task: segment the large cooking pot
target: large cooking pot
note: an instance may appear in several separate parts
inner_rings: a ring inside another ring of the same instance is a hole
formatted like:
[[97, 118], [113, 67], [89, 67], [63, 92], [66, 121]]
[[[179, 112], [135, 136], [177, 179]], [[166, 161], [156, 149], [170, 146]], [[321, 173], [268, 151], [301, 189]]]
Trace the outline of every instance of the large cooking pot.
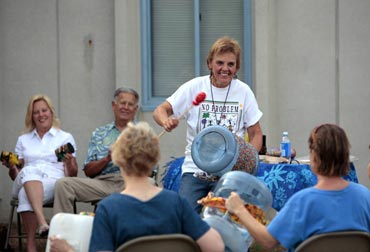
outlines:
[[[268, 219], [269, 212], [272, 208], [272, 195], [271, 193], [264, 183], [259, 180], [254, 176], [245, 172], [239, 171], [230, 171], [223, 175], [218, 182], [214, 191], [214, 195], [217, 197], [228, 198], [231, 192], [237, 192], [246, 204], [252, 204], [262, 209]], [[225, 251], [230, 252], [243, 252], [247, 250], [253, 242], [253, 239], [243, 225], [231, 219], [228, 212], [222, 211], [215, 207], [204, 207], [202, 214], [203, 218], [208, 224], [219, 232], [225, 244]]]
[[209, 127], [203, 130], [194, 138], [191, 149], [192, 158], [195, 164], [202, 170], [212, 175], [220, 176], [232, 170], [240, 170], [255, 175], [257, 171], [259, 163], [259, 158], [257, 149], [251, 144], [247, 142], [242, 138], [235, 135], [225, 127], [219, 126], [218, 125]]

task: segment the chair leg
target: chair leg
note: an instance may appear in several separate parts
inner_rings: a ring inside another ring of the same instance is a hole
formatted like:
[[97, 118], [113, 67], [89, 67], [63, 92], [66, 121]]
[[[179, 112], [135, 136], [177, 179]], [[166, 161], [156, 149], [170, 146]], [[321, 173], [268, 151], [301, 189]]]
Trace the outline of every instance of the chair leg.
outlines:
[[77, 214], [77, 203], [75, 199], [73, 207], [74, 214]]
[[[10, 249], [10, 245], [9, 242], [10, 238], [17, 238], [18, 240], [18, 251], [22, 251], [22, 239], [26, 239], [25, 234], [24, 236], [25, 232], [22, 229], [22, 221], [21, 214], [17, 212], [16, 214], [17, 216], [17, 235], [12, 235], [11, 232], [13, 224], [14, 212], [15, 212], [17, 207], [18, 207], [18, 201], [14, 199], [10, 202], [11, 207], [11, 211], [9, 216], [9, 220], [7, 230], [6, 238], [4, 247], [4, 251], [8, 251]], [[52, 208], [53, 206], [52, 204], [48, 204], [43, 206], [45, 208]], [[77, 210], [76, 202], [75, 201], [74, 207], [74, 211], [76, 214]], [[2, 248], [0, 248], [0, 251], [2, 251]], [[37, 237], [35, 238], [40, 238], [38, 237]]]
[[99, 200], [95, 200], [97, 201], [92, 201], [91, 204], [94, 208], [93, 209], [93, 213], [95, 213], [99, 202], [101, 201]]
[[10, 217], [9, 218], [7, 232], [6, 238], [5, 245], [4, 249], [5, 251], [9, 249], [9, 242], [11, 231], [13, 219], [14, 209], [15, 211], [15, 207], [13, 204], [11, 207]]
[[18, 239], [19, 251], [22, 251], [22, 226], [21, 217], [20, 213], [17, 213], [17, 227]]

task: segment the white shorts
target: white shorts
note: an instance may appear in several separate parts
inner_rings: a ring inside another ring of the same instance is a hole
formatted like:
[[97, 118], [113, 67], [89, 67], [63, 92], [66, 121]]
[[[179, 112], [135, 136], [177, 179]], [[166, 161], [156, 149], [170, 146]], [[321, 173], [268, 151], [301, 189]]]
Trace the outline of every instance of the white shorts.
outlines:
[[47, 167], [27, 166], [22, 168], [14, 181], [12, 189], [12, 197], [18, 199], [19, 203], [18, 205], [17, 212], [34, 211], [29, 201], [23, 186], [25, 182], [32, 181], [38, 181], [42, 182], [43, 188], [43, 204], [52, 203], [54, 198], [54, 190], [57, 179], [64, 177], [64, 172], [55, 168]]

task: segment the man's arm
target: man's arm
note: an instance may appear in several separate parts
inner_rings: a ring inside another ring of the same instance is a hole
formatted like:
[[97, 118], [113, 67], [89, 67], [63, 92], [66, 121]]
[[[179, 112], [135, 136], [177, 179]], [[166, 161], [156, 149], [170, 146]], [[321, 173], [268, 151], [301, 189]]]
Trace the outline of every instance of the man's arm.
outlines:
[[91, 178], [92, 178], [99, 174], [111, 161], [111, 156], [109, 151], [109, 155], [99, 160], [93, 161], [90, 162], [85, 165], [84, 169], [85, 175]]
[[101, 158], [101, 155], [99, 155], [104, 148], [105, 147], [98, 143], [100, 143], [105, 142], [100, 138], [105, 134], [100, 134], [99, 132], [100, 128], [97, 128], [92, 134], [89, 142], [88, 149], [88, 156], [85, 162], [84, 168], [83, 169], [86, 176], [92, 178], [96, 176], [101, 173], [101, 172], [111, 161], [111, 153], [109, 149], [107, 156]]

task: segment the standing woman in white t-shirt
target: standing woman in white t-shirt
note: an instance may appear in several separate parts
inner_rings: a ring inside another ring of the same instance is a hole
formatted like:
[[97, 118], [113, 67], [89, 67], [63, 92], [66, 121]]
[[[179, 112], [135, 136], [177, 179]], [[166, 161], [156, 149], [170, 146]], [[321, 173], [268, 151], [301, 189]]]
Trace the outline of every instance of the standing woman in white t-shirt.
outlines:
[[[207, 195], [209, 191], [212, 191], [217, 183], [217, 177], [213, 177], [208, 174], [195, 165], [191, 155], [191, 147], [194, 139], [200, 131], [208, 127], [219, 125], [228, 129], [234, 134], [243, 139], [248, 133], [249, 141], [259, 152], [262, 145], [262, 131], [259, 122], [262, 116], [262, 112], [259, 109], [254, 93], [247, 84], [237, 78], [237, 73], [240, 68], [241, 60], [241, 49], [237, 41], [226, 36], [220, 38], [211, 46], [206, 61], [210, 74], [194, 78], [183, 84], [169, 97], [161, 104], [157, 107], [153, 113], [154, 120], [168, 133], [178, 126], [179, 122], [178, 117], [186, 111], [184, 117], [186, 121], [187, 129], [185, 156], [184, 162], [182, 166], [182, 175], [180, 183], [180, 194], [184, 196], [198, 213], [202, 210], [202, 206], [196, 202]], [[193, 106], [188, 112], [187, 109], [192, 102], [200, 92], [206, 93], [206, 99], [198, 106]]]
[[71, 134], [60, 129], [60, 122], [56, 115], [54, 107], [49, 97], [39, 94], [31, 97], [27, 109], [25, 120], [25, 133], [19, 136], [15, 149], [15, 154], [18, 155], [19, 161], [17, 165], [3, 161], [1, 163], [9, 169], [9, 175], [14, 181], [12, 191], [12, 197], [18, 199], [19, 202], [17, 210], [21, 214], [27, 236], [27, 251], [32, 252], [36, 251], [36, 234], [43, 236], [47, 236], [49, 228], [43, 213], [43, 206], [44, 204], [53, 202], [54, 194], [54, 187], [56, 180], [65, 176], [77, 176], [78, 168], [75, 156], [75, 152], [66, 154], [59, 162], [54, 150], [68, 143], [72, 144], [73, 148], [76, 150], [75, 140]]

